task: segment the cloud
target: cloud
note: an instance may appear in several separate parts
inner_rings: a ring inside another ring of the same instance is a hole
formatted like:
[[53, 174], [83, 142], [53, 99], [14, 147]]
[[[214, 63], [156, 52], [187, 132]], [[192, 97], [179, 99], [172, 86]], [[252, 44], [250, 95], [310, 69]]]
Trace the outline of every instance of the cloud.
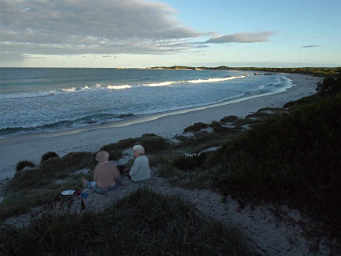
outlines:
[[24, 56], [22, 54], [18, 53], [10, 52], [1, 50], [0, 53], [0, 63], [4, 64], [14, 62], [19, 62], [24, 60]]
[[302, 48], [313, 48], [320, 47], [320, 45], [304, 45], [306, 46], [302, 46]]
[[161, 53], [181, 50], [192, 45], [184, 43], [203, 34], [183, 25], [176, 18], [176, 11], [167, 4], [156, 2], [148, 2], [144, 0], [65, 0], [32, 0], [28, 1], [20, 0], [0, 0], [0, 49], [15, 54], [89, 54], [93, 53], [100, 54], [135, 53]]
[[275, 33], [274, 32], [268, 31], [264, 32], [254, 33], [239, 33], [227, 35], [220, 36], [212, 38], [206, 41], [205, 43], [213, 43], [217, 44], [230, 43], [249, 43], [264, 42], [268, 41], [270, 36], [271, 36]]

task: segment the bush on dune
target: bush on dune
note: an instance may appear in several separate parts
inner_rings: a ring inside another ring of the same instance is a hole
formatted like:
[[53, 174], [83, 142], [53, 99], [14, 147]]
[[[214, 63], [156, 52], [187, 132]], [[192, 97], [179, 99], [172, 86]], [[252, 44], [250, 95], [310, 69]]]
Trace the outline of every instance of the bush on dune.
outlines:
[[173, 165], [177, 168], [184, 171], [193, 171], [197, 168], [201, 167], [203, 164], [206, 158], [206, 154], [202, 153], [203, 154], [196, 154], [192, 156], [180, 156], [174, 159], [173, 161]]
[[170, 147], [171, 146], [170, 142], [162, 137], [159, 136], [154, 134], [145, 134], [140, 137], [136, 138], [130, 138], [121, 140], [116, 143], [108, 144], [103, 146], [100, 150], [104, 150], [110, 153], [110, 160], [118, 160], [122, 155], [122, 151], [129, 148], [132, 148], [134, 145], [139, 144], [143, 145], [145, 149], [147, 154], [149, 153], [153, 153], [161, 151], [166, 149]]
[[184, 131], [185, 133], [190, 132], [197, 132], [203, 129], [205, 129], [209, 127], [209, 125], [205, 123], [200, 122], [196, 122], [198, 123], [195, 123], [192, 125], [185, 128]]
[[53, 157], [43, 161], [40, 165], [27, 172], [16, 172], [15, 176], [11, 180], [8, 186], [9, 191], [13, 191], [28, 190], [41, 187], [49, 184], [53, 182], [59, 178], [63, 178], [69, 175], [74, 171], [84, 168], [90, 168], [94, 166], [95, 162], [93, 154], [89, 152], [74, 152], [66, 155], [61, 158], [59, 157]]
[[30, 161], [23, 160], [25, 161], [21, 161], [17, 163], [16, 168], [16, 172], [20, 172], [21, 171], [27, 167], [32, 167], [36, 166]]
[[43, 163], [43, 162], [48, 160], [52, 158], [59, 158], [59, 155], [57, 153], [53, 152], [48, 152], [44, 154], [43, 154], [41, 158], [41, 163]]
[[331, 98], [322, 98], [316, 102], [302, 105], [296, 108], [288, 115], [274, 117], [256, 126], [230, 144], [226, 144], [222, 149], [218, 151], [210, 161], [214, 163], [224, 163], [221, 168], [221, 176], [214, 184], [224, 193], [230, 193], [242, 198], [270, 201], [280, 203], [287, 203], [291, 206], [306, 210], [317, 217], [322, 219], [327, 223], [341, 225], [341, 209], [335, 206], [340, 203], [341, 169], [340, 147], [341, 143], [341, 94]]
[[95, 166], [96, 165], [96, 161], [93, 153], [87, 152], [71, 152], [62, 157], [62, 159], [66, 166], [71, 169], [75, 170], [85, 168], [91, 168]]
[[329, 77], [325, 79], [319, 83], [318, 84], [317, 88], [316, 88], [318, 95], [323, 96], [334, 96], [338, 93], [341, 92], [341, 74], [338, 75], [340, 76], [334, 77]]
[[126, 149], [131, 147], [137, 143], [137, 142], [136, 138], [130, 138], [122, 140], [121, 140], [116, 143], [113, 143], [102, 146], [100, 150], [103, 150], [108, 152], [110, 156], [110, 160], [118, 160], [122, 155], [122, 151]]
[[171, 145], [169, 141], [162, 137], [154, 134], [144, 134], [137, 142], [144, 146], [145, 149], [147, 154], [150, 153], [155, 153], [168, 149]]

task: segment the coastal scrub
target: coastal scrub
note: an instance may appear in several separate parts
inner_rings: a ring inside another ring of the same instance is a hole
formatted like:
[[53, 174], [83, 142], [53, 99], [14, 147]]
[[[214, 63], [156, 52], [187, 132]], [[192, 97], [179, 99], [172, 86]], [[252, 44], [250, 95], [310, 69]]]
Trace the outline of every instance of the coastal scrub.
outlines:
[[0, 254], [7, 255], [26, 255], [28, 251], [33, 255], [117, 255], [170, 255], [252, 255], [247, 247], [245, 238], [236, 228], [228, 227], [210, 219], [203, 218], [194, 207], [175, 197], [163, 196], [145, 189], [140, 189], [103, 212], [97, 214], [87, 213], [81, 215], [73, 214], [66, 214], [58, 216], [51, 214], [46, 214], [41, 218], [35, 220], [26, 228], [17, 228], [10, 226], [0, 226]]

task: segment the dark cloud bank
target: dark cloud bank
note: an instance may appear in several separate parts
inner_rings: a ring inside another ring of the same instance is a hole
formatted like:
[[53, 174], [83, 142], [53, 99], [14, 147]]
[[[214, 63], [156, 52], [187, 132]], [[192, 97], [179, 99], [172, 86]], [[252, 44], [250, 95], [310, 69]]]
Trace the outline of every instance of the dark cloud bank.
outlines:
[[176, 11], [164, 3], [133, 0], [32, 0], [0, 0], [0, 56], [12, 56], [16, 58], [25, 54], [50, 54], [54, 55], [65, 54], [117, 54], [121, 53], [142, 54], [156, 53], [160, 54], [189, 49], [206, 47], [210, 44], [215, 44], [235, 42], [244, 43], [263, 42], [268, 40], [273, 32], [249, 33], [244, 33], [215, 37], [200, 43], [192, 43], [191, 41], [201, 36], [207, 36], [209, 33], [202, 33], [183, 25], [176, 20]]

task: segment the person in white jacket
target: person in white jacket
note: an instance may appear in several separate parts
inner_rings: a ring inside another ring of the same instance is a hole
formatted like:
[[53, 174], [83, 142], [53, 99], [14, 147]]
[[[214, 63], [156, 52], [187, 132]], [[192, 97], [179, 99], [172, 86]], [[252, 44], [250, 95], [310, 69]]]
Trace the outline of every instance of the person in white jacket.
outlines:
[[151, 169], [149, 164], [149, 160], [145, 153], [144, 147], [141, 145], [135, 145], [133, 148], [133, 152], [135, 159], [133, 164], [129, 171], [129, 175], [132, 181], [136, 182], [146, 180], [151, 178]]

